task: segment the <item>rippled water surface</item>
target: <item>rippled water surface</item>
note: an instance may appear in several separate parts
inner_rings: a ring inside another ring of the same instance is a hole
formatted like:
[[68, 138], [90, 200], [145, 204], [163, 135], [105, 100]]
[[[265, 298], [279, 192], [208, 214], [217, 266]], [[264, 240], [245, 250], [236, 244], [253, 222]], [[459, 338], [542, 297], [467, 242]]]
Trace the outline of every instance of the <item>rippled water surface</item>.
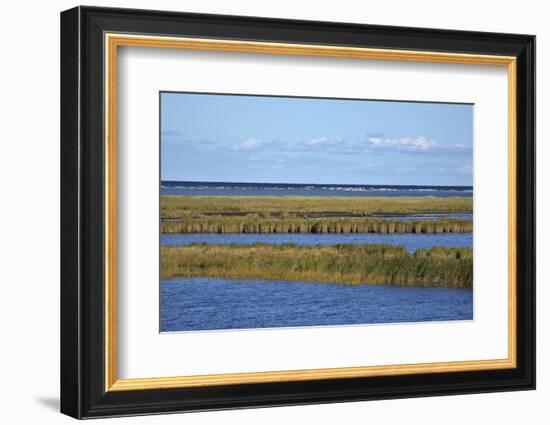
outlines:
[[472, 289], [399, 287], [386, 285], [343, 285], [303, 282], [194, 278], [161, 281], [161, 332], [284, 327], [412, 322], [462, 320], [471, 320], [473, 316]]
[[377, 233], [359, 234], [292, 234], [285, 233], [281, 234], [161, 234], [161, 245], [170, 245], [175, 246], [196, 243], [223, 244], [242, 244], [265, 243], [275, 244], [292, 243], [303, 245], [310, 245], [361, 244], [365, 243], [376, 244], [387, 244], [404, 245], [411, 253], [421, 248], [428, 248], [433, 246], [466, 247], [472, 248], [473, 242], [472, 233], [414, 234], [410, 233], [396, 234], [381, 234]]
[[243, 196], [354, 196], [384, 196], [388, 197], [407, 196], [464, 197], [471, 197], [473, 188], [470, 186], [449, 186], [385, 185], [349, 185], [327, 184], [301, 184], [279, 183], [246, 183], [224, 182], [194, 182], [172, 181], [161, 181], [161, 195]]

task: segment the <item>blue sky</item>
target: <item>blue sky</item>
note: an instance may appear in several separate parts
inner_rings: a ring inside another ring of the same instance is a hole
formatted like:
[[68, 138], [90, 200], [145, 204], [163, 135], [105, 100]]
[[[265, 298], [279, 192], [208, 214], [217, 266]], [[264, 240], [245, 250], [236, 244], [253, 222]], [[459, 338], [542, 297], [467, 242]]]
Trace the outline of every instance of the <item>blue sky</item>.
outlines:
[[161, 93], [161, 180], [247, 182], [345, 184], [472, 185], [473, 105], [447, 104], [250, 96], [175, 93]]

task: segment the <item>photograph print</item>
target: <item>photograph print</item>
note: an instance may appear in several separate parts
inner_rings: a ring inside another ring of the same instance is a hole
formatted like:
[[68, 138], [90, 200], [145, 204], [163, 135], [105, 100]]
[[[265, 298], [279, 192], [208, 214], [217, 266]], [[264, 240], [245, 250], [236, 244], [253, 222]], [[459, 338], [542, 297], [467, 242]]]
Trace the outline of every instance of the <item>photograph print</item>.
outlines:
[[160, 332], [203, 331], [473, 320], [473, 104], [176, 92], [160, 92]]

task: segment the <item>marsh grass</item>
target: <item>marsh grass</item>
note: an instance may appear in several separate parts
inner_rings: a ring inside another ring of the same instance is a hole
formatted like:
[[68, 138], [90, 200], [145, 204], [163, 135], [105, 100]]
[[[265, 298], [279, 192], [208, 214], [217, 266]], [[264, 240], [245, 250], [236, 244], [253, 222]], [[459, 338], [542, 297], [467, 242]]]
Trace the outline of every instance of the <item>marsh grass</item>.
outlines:
[[361, 216], [368, 216], [384, 214], [389, 215], [394, 214], [398, 215], [436, 213], [471, 213], [473, 208], [473, 202], [471, 197], [450, 197], [444, 198], [425, 196], [427, 197], [349, 197], [299, 196], [188, 196], [162, 195], [161, 200], [161, 217], [166, 218], [182, 218], [205, 214], [223, 215], [228, 214], [248, 214], [271, 215], [278, 214], [289, 217], [310, 213], [336, 213], [353, 214]]
[[[385, 198], [363, 197], [359, 198], [343, 197], [261, 197], [163, 196], [161, 200], [161, 233], [354, 233], [455, 233], [472, 232], [472, 222], [468, 220], [447, 219], [406, 221], [398, 219], [400, 215], [410, 214], [447, 213], [458, 213], [471, 212], [472, 204], [471, 198], [435, 198], [431, 197]], [[396, 215], [391, 219], [380, 219], [376, 215]]]
[[473, 261], [472, 250], [468, 248], [433, 247], [428, 249], [421, 249], [410, 255], [403, 246], [380, 244], [345, 244], [330, 246], [304, 246], [292, 244], [274, 245], [270, 244], [236, 245], [191, 244], [186, 246], [178, 247], [161, 246], [161, 275], [162, 279], [204, 277], [234, 279], [258, 279], [321, 282], [353, 285], [362, 284], [387, 284], [409, 286], [428, 286], [466, 288], [471, 288], [473, 279]]
[[412, 221], [354, 218], [346, 218], [314, 219], [293, 217], [285, 218], [267, 218], [247, 216], [248, 217], [203, 216], [201, 217], [170, 221], [162, 221], [160, 227], [161, 233], [169, 234], [178, 233], [216, 233], [220, 234], [231, 233], [312, 233], [316, 234], [333, 233], [384, 233], [388, 234], [399, 233], [458, 233], [473, 232], [473, 223], [467, 220], [451, 219], [445, 219]]

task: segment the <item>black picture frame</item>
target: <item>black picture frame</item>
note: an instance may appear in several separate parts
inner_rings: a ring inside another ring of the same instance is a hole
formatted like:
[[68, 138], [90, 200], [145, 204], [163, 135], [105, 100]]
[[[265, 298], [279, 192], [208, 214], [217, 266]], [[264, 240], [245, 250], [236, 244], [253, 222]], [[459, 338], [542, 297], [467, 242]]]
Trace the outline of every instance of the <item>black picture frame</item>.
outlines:
[[[88, 7], [77, 7], [61, 13], [61, 412], [76, 418], [83, 418], [305, 404], [535, 389], [535, 36], [526, 35], [443, 30], [263, 18]], [[517, 58], [517, 361], [517, 367], [512, 369], [286, 382], [131, 391], [105, 392], [104, 296], [104, 193], [105, 173], [103, 137], [104, 133], [104, 32], [130, 33], [305, 44], [513, 56]]]

